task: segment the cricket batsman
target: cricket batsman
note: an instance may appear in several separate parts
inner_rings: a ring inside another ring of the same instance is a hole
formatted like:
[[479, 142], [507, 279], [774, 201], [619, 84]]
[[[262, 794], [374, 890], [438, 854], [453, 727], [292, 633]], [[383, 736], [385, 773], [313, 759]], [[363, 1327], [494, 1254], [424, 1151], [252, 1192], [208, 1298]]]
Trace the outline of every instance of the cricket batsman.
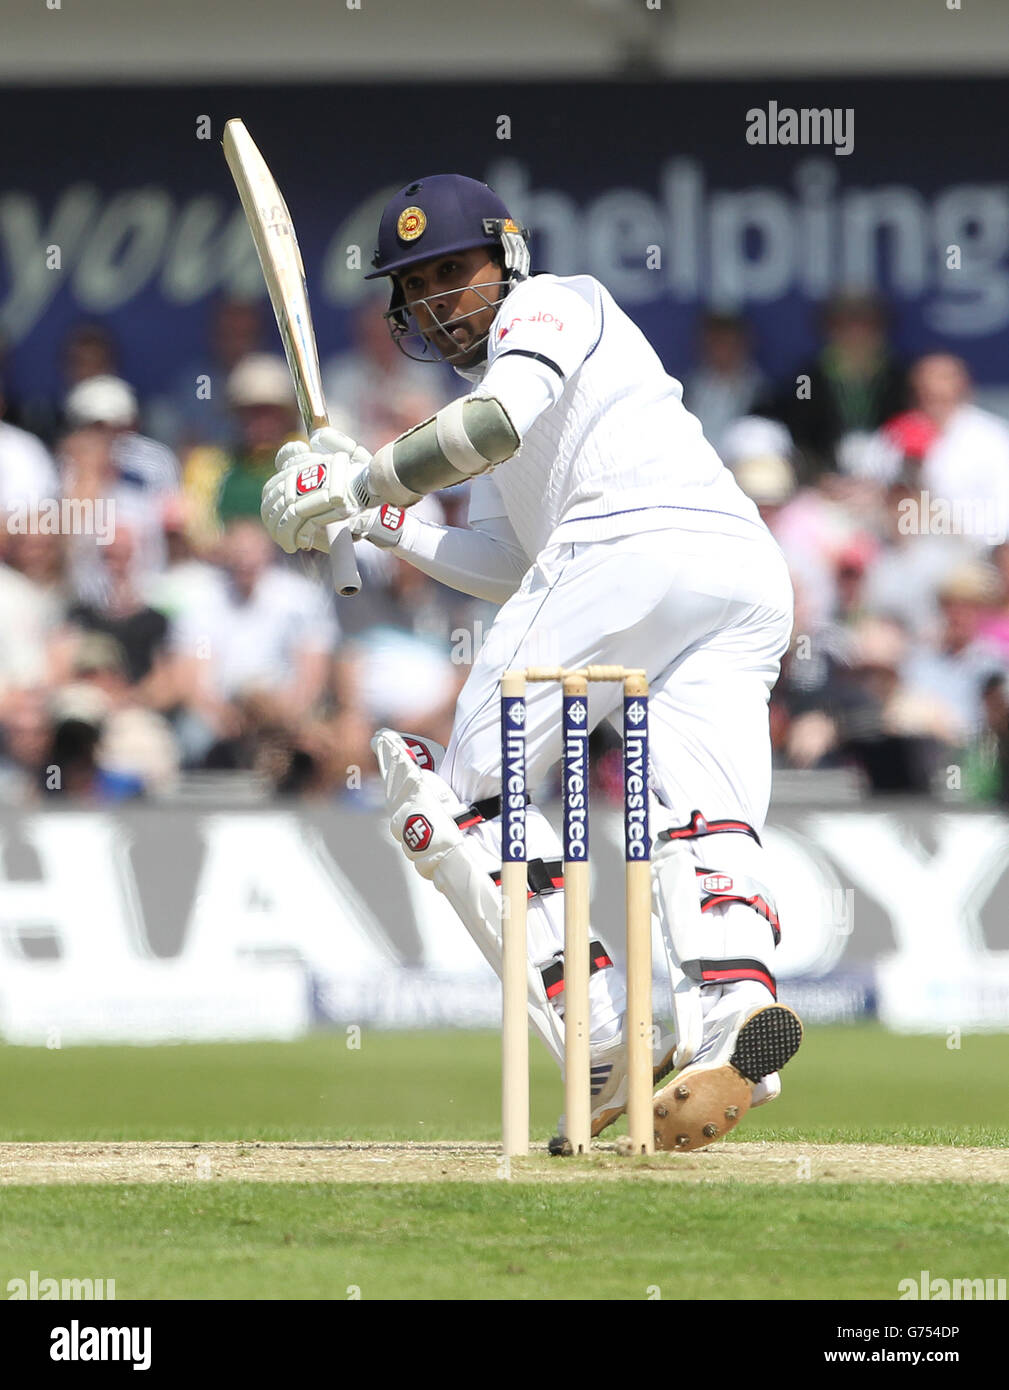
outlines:
[[[802, 1024], [776, 997], [774, 954], [780, 931], [761, 837], [772, 777], [767, 703], [791, 635], [793, 596], [785, 560], [758, 513], [717, 455], [648, 341], [596, 278], [530, 273], [528, 236], [487, 184], [448, 173], [421, 179], [399, 190], [383, 209], [371, 275], [390, 280], [389, 330], [406, 355], [450, 364], [472, 389], [373, 454], [331, 427], [283, 448], [263, 493], [262, 516], [269, 533], [286, 552], [327, 547], [326, 525], [349, 519], [355, 536], [388, 549], [445, 585], [502, 605], [458, 701], [452, 737], [440, 763], [431, 744], [382, 729], [374, 741], [396, 838], [415, 867], [448, 898], [487, 959], [500, 974], [500, 676], [507, 667], [606, 665], [645, 669], [649, 680], [653, 895], [676, 989], [672, 1032], [659, 1028], [653, 1058], [655, 1083], [676, 1073], [654, 1097], [656, 1148], [701, 1148], [781, 1091], [778, 1072], [801, 1044]], [[529, 1011], [533, 1027], [563, 1066], [563, 884], [560, 839], [541, 811], [528, 807]], [[598, 1134], [622, 1113], [626, 1102], [625, 982], [594, 929], [591, 956], [592, 1133]], [[553, 686], [534, 683], [527, 692], [527, 782], [534, 788], [561, 755], [561, 725]], [[469, 530], [426, 523], [409, 510], [431, 492], [469, 482]], [[621, 687], [589, 686], [589, 725], [620, 718]]]

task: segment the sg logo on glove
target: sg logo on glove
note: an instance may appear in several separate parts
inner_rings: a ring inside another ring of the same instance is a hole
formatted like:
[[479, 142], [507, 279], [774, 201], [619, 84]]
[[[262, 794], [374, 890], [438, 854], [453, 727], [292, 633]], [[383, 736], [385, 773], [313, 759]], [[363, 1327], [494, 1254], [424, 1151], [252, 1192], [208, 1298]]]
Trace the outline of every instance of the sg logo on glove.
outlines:
[[423, 851], [430, 844], [433, 833], [431, 824], [424, 815], [416, 814], [406, 818], [403, 829], [403, 842], [407, 849], [415, 853]]
[[299, 472], [296, 479], [296, 489], [299, 494], [303, 495], [317, 490], [325, 484], [327, 473], [325, 464], [320, 462], [308, 465]]

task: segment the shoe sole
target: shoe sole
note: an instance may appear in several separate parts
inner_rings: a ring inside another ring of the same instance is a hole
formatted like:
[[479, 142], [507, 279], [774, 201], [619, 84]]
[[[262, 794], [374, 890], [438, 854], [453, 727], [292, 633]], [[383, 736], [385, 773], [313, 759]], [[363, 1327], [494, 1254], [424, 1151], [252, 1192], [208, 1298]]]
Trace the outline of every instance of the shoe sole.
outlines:
[[[595, 1138], [604, 1130], [618, 1119], [625, 1113], [626, 1106], [621, 1106], [605, 1111], [592, 1122], [591, 1137]], [[657, 1084], [674, 1070], [674, 1061], [675, 1047], [670, 1049], [659, 1065], [653, 1066], [653, 1075], [652, 1080], [653, 1088]]]
[[[624, 1114], [626, 1109], [625, 1104], [603, 1112], [593, 1120], [591, 1130], [591, 1137], [595, 1138]], [[674, 1069], [674, 1059], [675, 1048], [671, 1048], [660, 1064], [653, 1067], [653, 1076], [652, 1080], [653, 1088]]]
[[799, 1017], [784, 1005], [770, 1005], [753, 1013], [739, 1029], [729, 1062], [716, 1066], [687, 1067], [654, 1097], [655, 1149], [684, 1153], [703, 1148], [727, 1135], [750, 1110], [754, 1084], [784, 1066], [801, 1044], [803, 1032]]
[[738, 1071], [750, 1082], [756, 1083], [773, 1072], [779, 1071], [795, 1054], [802, 1042], [803, 1030], [801, 1021], [791, 1009], [781, 1005], [773, 1005], [760, 1010], [749, 1018], [740, 1029], [730, 1063]]

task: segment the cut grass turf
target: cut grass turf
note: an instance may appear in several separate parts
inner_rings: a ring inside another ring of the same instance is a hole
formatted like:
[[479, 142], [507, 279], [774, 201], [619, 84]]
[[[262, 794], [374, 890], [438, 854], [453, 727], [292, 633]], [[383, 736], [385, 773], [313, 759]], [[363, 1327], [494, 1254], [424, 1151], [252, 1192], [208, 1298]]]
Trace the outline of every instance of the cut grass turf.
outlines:
[[[817, 1179], [778, 1185], [577, 1181], [573, 1182], [244, 1183], [224, 1181], [0, 1188], [0, 1287], [37, 1269], [42, 1277], [115, 1278], [118, 1298], [313, 1298], [466, 1299], [895, 1298], [899, 1281], [927, 1269], [943, 1278], [1005, 1276], [1009, 1241], [1005, 1186], [983, 1184], [848, 1184]], [[499, 1135], [499, 1041], [496, 1035], [462, 1033], [364, 1034], [357, 1049], [339, 1032], [294, 1043], [143, 1048], [3, 1049], [0, 1058], [0, 1140], [496, 1140]], [[862, 1026], [813, 1029], [784, 1076], [784, 1097], [749, 1116], [733, 1140], [1009, 1145], [1009, 1099], [1004, 1082], [1005, 1038], [965, 1035], [960, 1050], [947, 1050], [944, 1037], [898, 1037]], [[533, 1046], [533, 1140], [541, 1143], [552, 1131], [562, 1097], [556, 1069], [541, 1048]]]
[[13, 1277], [114, 1277], [117, 1299], [592, 1299], [895, 1299], [901, 1278], [918, 1278], [922, 1268], [947, 1278], [1006, 1275], [1005, 1187], [932, 1184], [902, 1188], [812, 1182], [762, 1189], [722, 1183], [662, 1190], [650, 1183], [492, 1184], [446, 1182], [438, 1184], [365, 1185], [197, 1183], [173, 1185], [6, 1188], [0, 1192], [0, 1289]]
[[[342, 1032], [317, 1034], [296, 1043], [0, 1050], [0, 1140], [230, 1139], [291, 1140], [496, 1140], [500, 1134], [500, 1052], [497, 1034], [457, 1032], [395, 1034], [366, 1032], [355, 1049]], [[1005, 1084], [1006, 1037], [999, 1035], [965, 1035], [958, 1050], [947, 1049], [945, 1036], [895, 1036], [876, 1026], [810, 1028], [801, 1051], [784, 1072], [782, 1098], [750, 1114], [734, 1137], [815, 1142], [859, 1142], [1009, 1145], [1009, 1089]], [[534, 1140], [540, 1144], [553, 1132], [563, 1099], [557, 1070], [541, 1046], [532, 1047], [532, 1107]]]

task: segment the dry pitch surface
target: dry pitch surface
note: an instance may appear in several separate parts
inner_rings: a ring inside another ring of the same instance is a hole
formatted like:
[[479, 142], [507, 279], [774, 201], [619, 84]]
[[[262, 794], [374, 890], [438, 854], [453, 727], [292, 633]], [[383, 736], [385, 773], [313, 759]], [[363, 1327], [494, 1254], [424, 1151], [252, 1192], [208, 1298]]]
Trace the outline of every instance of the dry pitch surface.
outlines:
[[125, 1142], [59, 1143], [0, 1143], [0, 1184], [118, 1183], [235, 1180], [254, 1182], [395, 1182], [498, 1181], [507, 1176], [516, 1181], [576, 1182], [587, 1178], [699, 1183], [731, 1181], [767, 1184], [816, 1179], [840, 1182], [966, 1182], [1009, 1183], [1009, 1149], [854, 1144], [830, 1145], [757, 1142], [730, 1143], [688, 1155], [665, 1154], [629, 1160], [618, 1156], [611, 1146], [599, 1146], [588, 1159], [558, 1160], [539, 1152], [513, 1162], [507, 1171], [496, 1146], [477, 1143], [244, 1143]]

